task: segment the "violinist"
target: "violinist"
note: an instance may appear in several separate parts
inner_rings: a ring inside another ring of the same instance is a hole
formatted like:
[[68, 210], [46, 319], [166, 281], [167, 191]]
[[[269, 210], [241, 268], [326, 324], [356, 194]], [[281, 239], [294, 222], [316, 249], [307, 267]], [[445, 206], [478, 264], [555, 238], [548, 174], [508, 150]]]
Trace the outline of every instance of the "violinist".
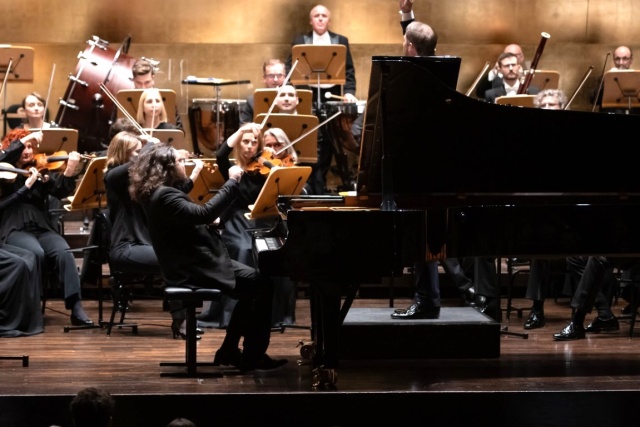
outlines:
[[290, 146], [290, 141], [285, 132], [279, 128], [270, 128], [263, 133], [264, 147], [264, 153], [270, 153], [269, 157], [280, 161], [279, 166], [294, 166], [298, 161], [298, 156], [293, 146]]
[[[41, 285], [41, 279], [40, 266], [34, 254], [24, 249], [11, 245], [5, 244], [0, 241], [0, 314], [0, 337], [15, 337], [32, 335], [44, 332], [42, 311], [40, 307]], [[28, 178], [24, 181], [24, 185], [8, 197], [0, 199], [0, 218], [5, 209], [17, 201], [27, 198], [32, 188], [39, 176], [36, 168], [30, 168]], [[4, 162], [11, 155], [11, 151], [4, 151], [0, 152], [0, 162]], [[18, 174], [3, 175], [0, 179], [14, 180]]]
[[138, 107], [136, 118], [137, 122], [145, 129], [175, 129], [178, 127], [172, 124], [167, 121], [167, 114], [161, 94], [159, 90], [154, 88], [150, 88], [144, 90], [140, 97]]
[[[71, 311], [70, 318], [71, 324], [77, 326], [93, 324], [83, 309], [80, 291], [80, 279], [73, 254], [68, 251], [69, 245], [59, 232], [49, 212], [49, 195], [56, 199], [63, 199], [74, 192], [76, 184], [75, 172], [80, 160], [80, 154], [74, 151], [69, 154], [64, 172], [51, 172], [41, 171], [45, 176], [34, 183], [28, 196], [13, 203], [4, 210], [0, 227], [0, 241], [25, 249], [35, 254], [39, 266], [49, 265], [54, 269], [64, 290], [65, 307]], [[5, 151], [7, 162], [20, 169], [28, 169], [35, 165], [33, 145], [42, 141], [42, 132], [33, 132], [22, 139], [13, 141]], [[19, 174], [13, 182], [0, 182], [1, 201], [11, 197], [21, 190], [28, 178]]]

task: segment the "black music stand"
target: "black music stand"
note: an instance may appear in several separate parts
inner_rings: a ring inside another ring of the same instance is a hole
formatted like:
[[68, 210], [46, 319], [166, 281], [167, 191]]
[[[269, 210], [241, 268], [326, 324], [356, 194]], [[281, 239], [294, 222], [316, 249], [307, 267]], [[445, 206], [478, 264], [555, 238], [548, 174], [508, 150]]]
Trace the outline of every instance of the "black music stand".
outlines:
[[78, 142], [78, 129], [62, 128], [47, 128], [41, 130], [43, 134], [42, 142], [35, 148], [38, 153], [47, 154], [56, 153], [54, 152], [63, 151], [69, 153], [77, 150]]
[[[203, 205], [216, 194], [217, 191], [223, 186], [226, 181], [219, 171], [217, 167], [207, 166], [208, 161], [205, 160], [205, 166], [193, 183], [194, 185], [193, 189], [188, 194], [192, 201], [198, 204]], [[193, 166], [187, 166], [186, 171], [187, 175], [190, 175], [193, 168]]]
[[219, 147], [222, 142], [224, 142], [224, 136], [220, 118], [220, 108], [219, 108], [221, 99], [220, 94], [222, 86], [245, 84], [251, 84], [250, 80], [229, 80], [214, 78], [200, 78], [191, 76], [181, 82], [182, 84], [193, 85], [198, 85], [213, 86], [215, 89], [215, 93], [216, 107], [216, 129], [217, 137], [215, 143], [216, 147]]
[[292, 74], [290, 81], [295, 85], [302, 85], [317, 84], [317, 111], [321, 111], [321, 84], [335, 84], [344, 85], [346, 82], [346, 46], [337, 44], [323, 45], [304, 44], [292, 46], [292, 58], [298, 61], [297, 65]]
[[[254, 91], [254, 123], [258, 115], [268, 112], [277, 94], [278, 89], [264, 88], [259, 88]], [[312, 101], [313, 97], [313, 92], [308, 89], [296, 89], [296, 93], [298, 98], [298, 105], [296, 109], [299, 114], [311, 115], [313, 111]], [[274, 112], [278, 112], [274, 108]]]
[[255, 203], [249, 206], [250, 212], [244, 214], [249, 220], [278, 216], [278, 212], [276, 204], [279, 196], [299, 195], [304, 187], [311, 173], [312, 168], [308, 166], [293, 166], [289, 167], [278, 167], [271, 170], [267, 179]]
[[617, 70], [606, 72], [603, 78], [603, 84], [602, 109], [613, 109], [624, 110], [627, 115], [632, 108], [636, 108], [640, 107], [640, 71], [632, 70]]
[[[99, 211], [106, 205], [106, 191], [104, 181], [104, 169], [106, 165], [107, 157], [95, 157], [89, 164], [74, 194], [68, 197], [70, 203], [63, 206], [66, 211], [88, 210]], [[99, 318], [97, 323], [89, 325], [73, 326], [64, 326], [64, 333], [73, 330], [103, 328], [102, 279], [101, 274], [98, 274], [96, 279], [98, 291], [98, 300]], [[96, 245], [83, 248], [78, 248], [71, 251], [84, 251], [89, 250], [108, 251], [108, 248], [100, 247], [100, 241]]]
[[[308, 115], [279, 114], [270, 114], [263, 130], [270, 128], [281, 128], [292, 142], [315, 127], [319, 124], [318, 116]], [[298, 156], [298, 163], [317, 163], [317, 150], [318, 128], [304, 137], [293, 146]], [[256, 123], [262, 123], [266, 114], [260, 114], [256, 119]]]
[[[140, 99], [142, 92], [146, 89], [125, 89], [117, 92], [116, 99], [133, 118], [136, 118]], [[167, 115], [168, 122], [175, 125], [176, 123], [176, 118], [174, 112], [176, 108], [176, 95], [175, 91], [167, 89], [158, 89], [162, 98]], [[117, 108], [117, 118], [125, 117], [124, 113]]]

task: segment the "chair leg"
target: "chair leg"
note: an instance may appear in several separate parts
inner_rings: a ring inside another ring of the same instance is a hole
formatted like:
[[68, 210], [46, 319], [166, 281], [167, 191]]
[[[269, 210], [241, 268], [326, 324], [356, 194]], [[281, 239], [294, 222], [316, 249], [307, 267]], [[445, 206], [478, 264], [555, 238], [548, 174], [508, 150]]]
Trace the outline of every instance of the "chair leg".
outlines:
[[[115, 324], [118, 328], [129, 327], [132, 329], [132, 333], [136, 334], [138, 330], [136, 323], [124, 323], [124, 317], [128, 306], [129, 290], [121, 283], [119, 283], [115, 291], [113, 305], [110, 318], [107, 327], [107, 336], [110, 336], [113, 327]], [[121, 315], [118, 323], [115, 323], [115, 316], [120, 307], [121, 309]]]

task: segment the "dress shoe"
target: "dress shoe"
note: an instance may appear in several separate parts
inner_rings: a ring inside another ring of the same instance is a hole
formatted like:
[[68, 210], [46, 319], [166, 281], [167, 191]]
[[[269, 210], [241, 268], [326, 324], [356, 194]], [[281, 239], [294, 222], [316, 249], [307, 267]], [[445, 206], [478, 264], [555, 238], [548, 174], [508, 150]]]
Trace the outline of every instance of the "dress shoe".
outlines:
[[618, 320], [614, 317], [606, 319], [598, 316], [588, 325], [585, 332], [590, 333], [610, 332], [619, 331], [620, 328]]
[[545, 319], [544, 314], [540, 312], [532, 311], [529, 317], [524, 324], [524, 329], [534, 329], [541, 328], [545, 326]]
[[420, 303], [415, 303], [402, 311], [396, 311], [391, 314], [391, 318], [396, 319], [438, 319], [440, 312], [440, 307], [427, 307]]
[[494, 320], [499, 323], [502, 321], [502, 312], [499, 298], [484, 297], [480, 297], [481, 304], [475, 308], [478, 310], [478, 311], [490, 317]]
[[72, 314], [70, 317], [71, 324], [74, 326], [89, 326], [94, 324], [93, 320], [87, 319], [81, 319], [76, 316]]
[[567, 341], [581, 339], [585, 338], [585, 327], [581, 324], [577, 324], [572, 321], [559, 333], [553, 334], [553, 339], [557, 341]]
[[[171, 326], [173, 337], [174, 339], [181, 338], [185, 341], [187, 339], [187, 335], [185, 330], [184, 332], [181, 328], [183, 321], [182, 319], [174, 319], [172, 322]], [[196, 340], [200, 340], [202, 338], [200, 335], [196, 335]]]
[[475, 288], [472, 286], [463, 292], [464, 305], [467, 306], [475, 307], [477, 303], [476, 301], [476, 297]]
[[240, 366], [240, 370], [246, 372], [256, 370], [271, 370], [276, 369], [284, 365], [288, 362], [287, 359], [273, 359], [266, 354], [263, 354], [257, 361], [253, 361], [247, 360], [243, 357]]
[[238, 348], [228, 351], [221, 348], [216, 353], [213, 362], [213, 366], [232, 366], [237, 368], [240, 367], [242, 360], [242, 351]]

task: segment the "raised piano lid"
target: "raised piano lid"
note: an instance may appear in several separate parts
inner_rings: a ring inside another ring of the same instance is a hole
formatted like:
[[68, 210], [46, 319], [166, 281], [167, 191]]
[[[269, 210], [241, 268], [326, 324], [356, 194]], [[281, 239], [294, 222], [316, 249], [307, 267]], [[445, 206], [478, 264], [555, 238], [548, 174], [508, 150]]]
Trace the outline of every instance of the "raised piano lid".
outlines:
[[[384, 194], [391, 194], [398, 208], [521, 203], [626, 203], [640, 195], [640, 181], [637, 176], [638, 159], [628, 154], [640, 124], [640, 116], [572, 111], [543, 110], [492, 104], [465, 96], [454, 89], [461, 58], [449, 57], [373, 57], [368, 99], [366, 108], [358, 176], [358, 197], [380, 198]], [[385, 157], [389, 161], [383, 172], [383, 146], [389, 151]]]

